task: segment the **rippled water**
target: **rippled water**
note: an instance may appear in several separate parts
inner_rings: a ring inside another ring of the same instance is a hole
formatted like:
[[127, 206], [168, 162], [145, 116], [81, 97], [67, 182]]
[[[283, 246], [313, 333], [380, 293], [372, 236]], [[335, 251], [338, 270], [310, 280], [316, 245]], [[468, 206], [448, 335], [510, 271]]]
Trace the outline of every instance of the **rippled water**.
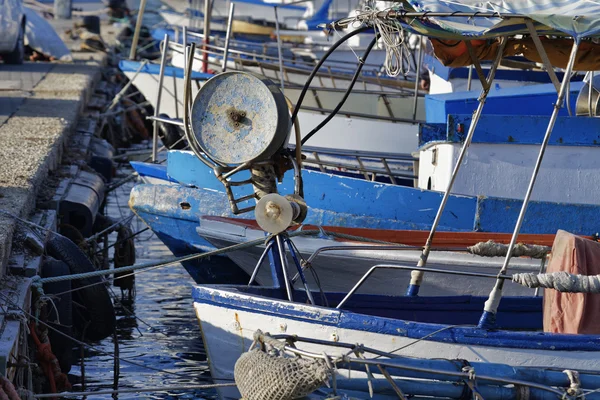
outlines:
[[[117, 314], [117, 332], [120, 356], [119, 388], [141, 388], [209, 384], [210, 374], [198, 324], [192, 305], [191, 292], [193, 281], [181, 265], [136, 273], [136, 295], [132, 302], [125, 300], [120, 304], [121, 294], [119, 288], [112, 288], [119, 301], [115, 302]], [[113, 389], [114, 358], [88, 349], [85, 360], [86, 391]], [[173, 257], [171, 253], [150, 230], [138, 236], [136, 242], [137, 262], [153, 261]], [[141, 398], [154, 399], [165, 399], [216, 398], [216, 390], [188, 390], [156, 393], [120, 394], [119, 399]], [[127, 205], [130, 190], [134, 183], [119, 189], [108, 197], [108, 214], [113, 217], [128, 216], [131, 212]], [[98, 350], [114, 353], [114, 342], [112, 337], [94, 345]], [[82, 369], [75, 364], [71, 371], [71, 382], [78, 382]], [[136, 217], [132, 227], [135, 232], [145, 227], [144, 223]], [[95, 395], [88, 397], [95, 399], [111, 399], [112, 395]], [[82, 390], [82, 385], [76, 384], [72, 390]], [[125, 360], [130, 360], [142, 366], [128, 364]], [[143, 366], [165, 371], [159, 372], [148, 369]]]

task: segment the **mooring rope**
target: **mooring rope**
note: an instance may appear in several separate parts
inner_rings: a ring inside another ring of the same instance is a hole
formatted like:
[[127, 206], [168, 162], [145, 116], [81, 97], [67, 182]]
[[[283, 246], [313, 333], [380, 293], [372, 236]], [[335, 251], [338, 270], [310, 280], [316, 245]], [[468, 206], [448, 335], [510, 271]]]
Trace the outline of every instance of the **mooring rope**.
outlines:
[[[201, 259], [234, 251], [256, 246], [264, 243], [269, 237], [246, 242], [203, 253], [198, 253], [186, 256], [172, 258], [161, 262], [152, 262], [137, 264], [130, 266], [126, 266], [109, 270], [101, 270], [84, 273], [45, 278], [35, 277], [32, 279], [36, 282], [45, 283], [49, 283], [103, 276], [118, 273], [132, 272], [138, 270], [156, 267], [164, 267], [186, 261]], [[315, 235], [321, 232], [318, 230], [308, 230], [289, 233], [289, 237]]]
[[595, 275], [591, 276], [571, 274], [563, 271], [558, 272], [540, 274], [534, 273], [520, 273], [512, 275], [512, 281], [530, 288], [545, 288], [554, 289], [561, 292], [574, 293], [600, 293], [600, 275]]
[[114, 390], [95, 391], [77, 392], [65, 392], [57, 393], [39, 394], [33, 396], [36, 398], [49, 398], [72, 397], [92, 396], [129, 393], [160, 392], [164, 391], [189, 390], [202, 390], [229, 387], [235, 387], [236, 383], [225, 383], [223, 384], [190, 385], [182, 386], [169, 386], [146, 388], [125, 388]]
[[[5, 300], [9, 304], [21, 311], [26, 316], [37, 323], [42, 325], [48, 329], [51, 330], [59, 335], [68, 339], [74, 343], [104, 355], [114, 358], [118, 358], [120, 362], [122, 362], [152, 371], [187, 379], [189, 376], [176, 372], [171, 371], [164, 369], [157, 368], [140, 363], [132, 361], [128, 358], [121, 357], [117, 357], [114, 353], [108, 352], [77, 339], [65, 333], [51, 325], [39, 319], [39, 318], [25, 310], [8, 296], [0, 292], [0, 298]], [[197, 377], [194, 379], [214, 381], [227, 381], [232, 379], [220, 378], [217, 379], [213, 378]]]
[[[475, 255], [486, 257], [505, 257], [508, 250], [508, 245], [495, 242], [491, 239], [486, 242], [480, 242], [467, 248], [468, 252]], [[551, 251], [551, 247], [539, 245], [531, 245], [520, 243], [513, 246], [512, 257], [520, 257], [525, 256], [537, 259], [544, 259]]]

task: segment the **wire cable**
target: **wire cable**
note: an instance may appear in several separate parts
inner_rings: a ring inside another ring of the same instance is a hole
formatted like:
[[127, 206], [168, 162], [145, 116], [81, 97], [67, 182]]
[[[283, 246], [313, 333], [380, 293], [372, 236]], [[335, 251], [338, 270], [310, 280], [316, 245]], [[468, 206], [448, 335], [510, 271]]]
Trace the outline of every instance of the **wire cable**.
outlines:
[[343, 37], [339, 40], [327, 51], [316, 65], [306, 81], [303, 87], [291, 117], [291, 121], [293, 124], [296, 119], [301, 106], [305, 96], [312, 81], [323, 64], [332, 53], [342, 44], [352, 37], [369, 29], [368, 25], [357, 29], [351, 32]]
[[379, 38], [379, 33], [373, 39], [365, 51], [362, 58], [359, 60], [359, 64], [357, 69], [343, 97], [333, 111], [316, 127], [303, 138], [301, 142], [302, 145], [315, 134], [321, 129], [337, 114], [344, 104], [353, 88], [355, 84], [357, 79], [360, 75], [361, 71], [368, 56]]

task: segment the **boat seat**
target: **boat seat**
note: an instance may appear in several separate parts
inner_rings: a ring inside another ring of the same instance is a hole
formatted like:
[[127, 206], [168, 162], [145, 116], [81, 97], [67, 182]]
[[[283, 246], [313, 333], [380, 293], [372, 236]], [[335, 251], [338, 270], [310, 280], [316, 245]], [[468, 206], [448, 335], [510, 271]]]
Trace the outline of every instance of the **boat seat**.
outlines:
[[[543, 324], [545, 332], [569, 334], [600, 334], [600, 294], [576, 293], [563, 293], [547, 288], [544, 292], [543, 315]], [[553, 244], [551, 256], [547, 269], [548, 273], [564, 271], [572, 274], [589, 275], [600, 275], [600, 243], [574, 235], [565, 231], [559, 230]]]

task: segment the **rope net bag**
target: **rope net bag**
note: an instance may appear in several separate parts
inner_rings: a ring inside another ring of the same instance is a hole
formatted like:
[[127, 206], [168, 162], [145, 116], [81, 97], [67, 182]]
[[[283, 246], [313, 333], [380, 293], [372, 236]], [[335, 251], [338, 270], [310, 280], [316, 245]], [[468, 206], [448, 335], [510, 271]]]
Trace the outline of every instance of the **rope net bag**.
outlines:
[[[287, 355], [283, 350], [284, 344], [265, 335], [259, 330], [254, 335], [255, 341], [249, 351], [241, 355], [234, 366], [234, 376], [236, 384], [244, 400], [289, 400], [304, 397], [324, 385], [329, 379], [329, 369], [325, 361], [321, 359], [310, 359]], [[255, 343], [261, 343], [260, 348], [255, 346]], [[267, 348], [266, 344], [270, 345], [268, 351]]]

